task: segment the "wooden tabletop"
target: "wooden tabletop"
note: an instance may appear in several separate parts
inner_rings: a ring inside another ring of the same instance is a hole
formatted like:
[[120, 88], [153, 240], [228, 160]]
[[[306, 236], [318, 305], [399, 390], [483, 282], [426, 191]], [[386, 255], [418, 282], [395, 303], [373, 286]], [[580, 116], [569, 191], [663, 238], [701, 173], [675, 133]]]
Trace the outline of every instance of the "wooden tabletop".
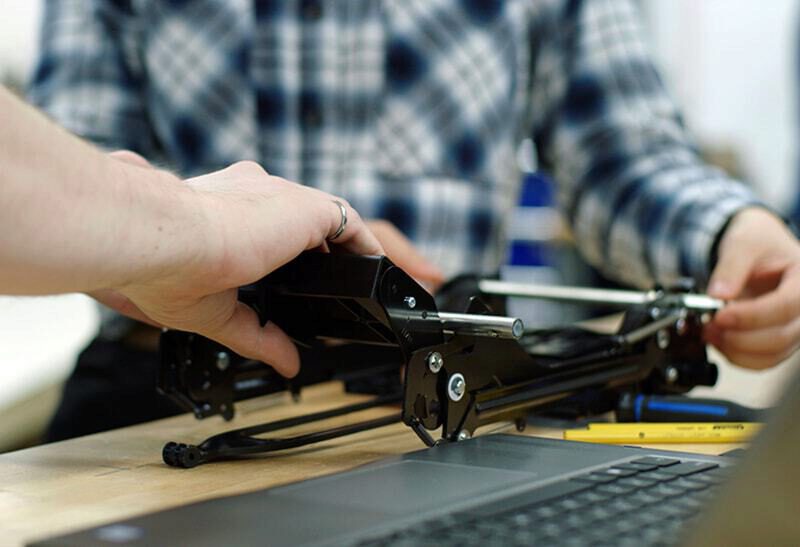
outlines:
[[[206, 499], [246, 492], [344, 470], [389, 456], [424, 448], [415, 434], [404, 425], [398, 424], [281, 453], [244, 460], [214, 463], [187, 470], [168, 467], [161, 460], [161, 447], [168, 441], [198, 443], [211, 435], [227, 430], [326, 409], [358, 401], [363, 397], [343, 393], [341, 385], [332, 383], [305, 389], [301, 403], [295, 404], [285, 393], [238, 403], [236, 419], [227, 423], [217, 417], [199, 421], [187, 415], [0, 455], [0, 546], [18, 546], [34, 540]], [[397, 412], [396, 407], [370, 410], [326, 422], [326, 427], [342, 425]], [[662, 445], [657, 448], [716, 454], [732, 449], [738, 445], [709, 444], [705, 445]], [[524, 434], [560, 437], [562, 430], [530, 428]], [[315, 429], [314, 424], [294, 430], [292, 434]], [[501, 425], [487, 428], [493, 430], [503, 429]], [[515, 432], [510, 425], [504, 431]]]

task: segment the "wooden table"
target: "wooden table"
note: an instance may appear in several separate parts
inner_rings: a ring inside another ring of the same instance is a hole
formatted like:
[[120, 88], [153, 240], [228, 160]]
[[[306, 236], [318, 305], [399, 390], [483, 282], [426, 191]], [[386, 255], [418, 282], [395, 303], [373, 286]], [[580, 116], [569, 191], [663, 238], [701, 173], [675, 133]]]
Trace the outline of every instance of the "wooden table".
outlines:
[[[294, 404], [285, 393], [238, 404], [236, 418], [227, 424], [217, 417], [198, 422], [190, 414], [104, 433], [0, 455], [0, 545], [17, 546], [34, 540], [206, 499], [246, 492], [344, 470], [389, 456], [422, 448], [422, 444], [410, 429], [399, 424], [278, 454], [264, 456], [244, 461], [218, 462], [188, 470], [170, 468], [161, 462], [161, 448], [166, 441], [198, 443], [211, 435], [226, 430], [325, 409], [365, 399], [359, 396], [344, 394], [340, 385], [331, 383], [306, 389], [300, 404]], [[328, 425], [341, 425], [396, 412], [396, 408], [370, 410], [329, 421]], [[662, 445], [658, 447], [703, 453], [722, 453], [738, 445]], [[524, 434], [560, 437], [562, 430], [530, 428]], [[509, 424], [505, 431], [515, 431]], [[310, 426], [295, 431], [311, 430]]]

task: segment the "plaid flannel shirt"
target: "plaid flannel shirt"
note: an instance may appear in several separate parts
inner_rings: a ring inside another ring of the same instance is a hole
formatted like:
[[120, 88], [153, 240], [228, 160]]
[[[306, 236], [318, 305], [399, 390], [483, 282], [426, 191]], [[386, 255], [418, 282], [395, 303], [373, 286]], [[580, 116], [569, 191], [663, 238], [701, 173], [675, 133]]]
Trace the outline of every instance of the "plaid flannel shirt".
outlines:
[[745, 187], [701, 162], [648, 56], [638, 15], [628, 0], [51, 0], [46, 3], [41, 56], [30, 93], [34, 102], [69, 129], [108, 148], [129, 148], [187, 175], [219, 168], [241, 159], [258, 160], [269, 172], [346, 197], [365, 217], [385, 218], [395, 224], [446, 273], [495, 271], [503, 258], [505, 225], [519, 192], [515, 153], [523, 138], [533, 138], [540, 168], [551, 172], [559, 185], [559, 199], [584, 255], [604, 272], [631, 284], [669, 283], [689, 275], [702, 285], [708, 279], [712, 244], [731, 214], [756, 199]]

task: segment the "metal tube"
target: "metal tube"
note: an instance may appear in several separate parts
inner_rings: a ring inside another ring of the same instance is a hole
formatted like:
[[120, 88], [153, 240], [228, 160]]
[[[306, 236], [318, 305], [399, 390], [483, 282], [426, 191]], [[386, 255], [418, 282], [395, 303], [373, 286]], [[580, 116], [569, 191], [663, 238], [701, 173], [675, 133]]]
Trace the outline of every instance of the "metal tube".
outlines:
[[621, 290], [520, 283], [492, 280], [480, 280], [478, 289], [485, 294], [576, 302], [585, 302], [624, 307], [654, 303], [662, 299], [667, 303], [675, 304], [691, 309], [711, 311], [720, 309], [726, 305], [724, 301], [701, 294], [665, 293], [653, 290], [644, 292]]
[[561, 286], [520, 283], [490, 280], [480, 280], [479, 285], [479, 290], [486, 294], [571, 301], [610, 304], [617, 304], [626, 306], [633, 305], [645, 304], [654, 300], [656, 295], [644, 292]]
[[522, 336], [524, 329], [523, 323], [519, 318], [500, 316], [439, 312], [438, 315], [443, 329], [464, 334], [502, 338], [518, 339]]

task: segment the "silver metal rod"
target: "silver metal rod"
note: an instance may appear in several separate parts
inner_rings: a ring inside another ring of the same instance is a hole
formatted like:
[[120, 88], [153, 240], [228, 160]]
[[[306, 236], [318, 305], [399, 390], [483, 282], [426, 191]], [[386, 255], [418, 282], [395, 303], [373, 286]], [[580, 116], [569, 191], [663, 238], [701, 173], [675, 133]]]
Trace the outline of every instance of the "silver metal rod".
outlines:
[[501, 338], [519, 339], [522, 335], [524, 330], [524, 324], [519, 318], [500, 316], [439, 312], [438, 316], [444, 329], [464, 334]]
[[490, 280], [480, 280], [479, 285], [479, 291], [488, 294], [581, 302], [587, 302], [609, 304], [616, 304], [625, 306], [645, 304], [654, 300], [656, 295], [644, 292], [561, 286], [520, 283]]
[[703, 294], [681, 294], [680, 296], [683, 304], [686, 308], [711, 311], [715, 311], [723, 308], [726, 304], [724, 300], [717, 299]]
[[492, 280], [480, 280], [478, 289], [485, 294], [576, 302], [582, 302], [593, 303], [623, 307], [648, 304], [663, 300], [666, 305], [671, 304], [697, 310], [710, 311], [719, 310], [725, 306], [725, 302], [702, 294], [666, 293], [653, 290], [644, 292], [623, 290], [521, 283]]

